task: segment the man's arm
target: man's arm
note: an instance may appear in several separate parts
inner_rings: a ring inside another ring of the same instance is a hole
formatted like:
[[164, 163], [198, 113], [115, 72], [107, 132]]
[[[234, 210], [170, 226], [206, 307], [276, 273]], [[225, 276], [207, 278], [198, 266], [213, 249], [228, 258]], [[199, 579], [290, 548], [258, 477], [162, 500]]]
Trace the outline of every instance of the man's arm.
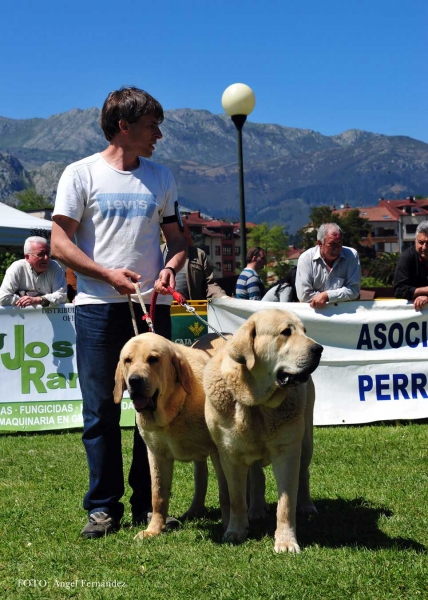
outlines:
[[394, 293], [396, 298], [403, 298], [412, 301], [416, 310], [421, 310], [428, 302], [428, 286], [415, 287], [415, 284], [418, 280], [417, 264], [416, 260], [418, 258], [411, 255], [401, 255], [398, 261], [395, 273], [394, 282]]
[[184, 267], [187, 256], [187, 242], [183, 233], [180, 229], [177, 222], [162, 224], [161, 228], [164, 235], [168, 251], [165, 260], [165, 268], [160, 271], [159, 278], [155, 284], [155, 290], [161, 294], [168, 294], [166, 287], [170, 287], [175, 289], [175, 278], [174, 274], [168, 267], [172, 268], [176, 273]]
[[213, 279], [213, 272], [211, 267], [208, 261], [206, 254], [204, 252], [203, 257], [203, 270], [205, 277], [206, 294], [206, 298], [221, 298], [228, 297], [226, 293]]
[[310, 253], [305, 253], [300, 256], [298, 261], [296, 279], [296, 292], [298, 297], [301, 302], [308, 302], [312, 308], [322, 308], [329, 302], [341, 302], [353, 300], [358, 298], [360, 292], [361, 272], [358, 253], [352, 252], [352, 256], [348, 262], [347, 268], [345, 285], [337, 289], [328, 290], [320, 292], [313, 289], [312, 260]]
[[423, 306], [425, 306], [428, 302], [428, 287], [424, 286], [426, 287], [420, 287], [415, 289], [412, 297], [414, 306], [416, 310], [421, 310]]
[[19, 290], [20, 279], [18, 270], [12, 265], [6, 270], [3, 281], [0, 288], [0, 306], [11, 306], [15, 305], [20, 298], [19, 294], [15, 293]]
[[5, 306], [15, 306], [19, 308], [24, 308], [32, 306], [37, 306], [41, 304], [43, 300], [44, 295], [26, 295], [25, 290], [29, 288], [32, 289], [32, 284], [29, 285], [30, 281], [26, 281], [25, 268], [21, 261], [17, 261], [10, 266], [6, 272], [0, 291], [0, 305]]
[[48, 300], [50, 304], [56, 306], [67, 302], [67, 286], [64, 272], [60, 265], [54, 261], [51, 261], [52, 269], [52, 292], [46, 293], [42, 296]]
[[343, 286], [337, 289], [327, 290], [328, 298], [328, 302], [342, 302], [355, 300], [360, 296], [361, 272], [359, 257], [357, 252], [352, 252], [352, 257], [348, 260], [346, 278]]
[[402, 298], [411, 301], [417, 298], [415, 297], [428, 295], [428, 287], [422, 287], [416, 288], [415, 282], [418, 280], [416, 257], [411, 255], [403, 254], [399, 258], [396, 268], [394, 279], [394, 293], [396, 298]]
[[418, 297], [423, 296], [427, 296], [428, 294], [428, 286], [423, 287], [415, 288], [415, 289], [413, 293], [412, 299], [416, 299]]
[[247, 281], [247, 289], [249, 296], [249, 300], [261, 300], [263, 292], [261, 281], [258, 275], [254, 275], [249, 277]]
[[110, 269], [103, 267], [92, 260], [75, 245], [72, 240], [75, 233], [79, 225], [78, 221], [63, 215], [54, 215], [53, 220], [51, 239], [51, 244], [52, 254], [64, 264], [75, 271], [106, 282], [110, 284], [122, 295], [131, 294], [135, 294], [135, 288], [132, 282], [138, 282], [142, 276], [126, 268], [114, 269]]
[[296, 291], [299, 301], [308, 303], [320, 292], [313, 290], [312, 271], [312, 259], [310, 254], [306, 252], [300, 256], [298, 260], [296, 275]]

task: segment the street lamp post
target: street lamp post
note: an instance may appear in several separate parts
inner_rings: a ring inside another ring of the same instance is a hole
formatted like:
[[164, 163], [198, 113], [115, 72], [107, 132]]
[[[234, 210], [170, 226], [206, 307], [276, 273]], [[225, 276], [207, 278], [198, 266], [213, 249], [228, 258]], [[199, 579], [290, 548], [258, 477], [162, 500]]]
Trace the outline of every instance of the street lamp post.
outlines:
[[241, 254], [242, 260], [241, 268], [245, 268], [246, 244], [246, 228], [245, 205], [244, 182], [243, 157], [242, 144], [242, 129], [248, 116], [254, 108], [255, 104], [255, 96], [251, 88], [245, 84], [237, 83], [228, 87], [224, 92], [222, 96], [222, 105], [225, 111], [231, 118], [237, 130], [238, 148], [239, 189], [240, 205]]

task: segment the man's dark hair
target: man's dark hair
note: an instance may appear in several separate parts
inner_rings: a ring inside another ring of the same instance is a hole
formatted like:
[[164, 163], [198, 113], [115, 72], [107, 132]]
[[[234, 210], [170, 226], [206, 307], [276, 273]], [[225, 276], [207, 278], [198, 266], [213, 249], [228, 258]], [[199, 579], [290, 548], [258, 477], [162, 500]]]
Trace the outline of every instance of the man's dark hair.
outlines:
[[253, 257], [258, 257], [260, 252], [263, 251], [264, 253], [264, 249], [260, 247], [252, 247], [247, 251], [246, 258], [246, 262], [247, 264], [251, 262], [252, 262]]
[[126, 87], [124, 86], [116, 91], [112, 91], [105, 100], [101, 113], [100, 122], [101, 127], [107, 140], [111, 141], [120, 130], [118, 122], [122, 119], [129, 123], [135, 123], [142, 116], [154, 114], [158, 121], [158, 125], [164, 121], [164, 113], [161, 104], [154, 98], [146, 92], [135, 87]]
[[272, 287], [275, 288], [274, 294], [280, 302], [280, 295], [282, 291], [285, 287], [290, 286], [292, 290], [292, 295], [291, 302], [299, 302], [297, 295], [295, 284], [297, 270], [297, 266], [293, 266], [287, 275], [283, 278], [277, 281]]

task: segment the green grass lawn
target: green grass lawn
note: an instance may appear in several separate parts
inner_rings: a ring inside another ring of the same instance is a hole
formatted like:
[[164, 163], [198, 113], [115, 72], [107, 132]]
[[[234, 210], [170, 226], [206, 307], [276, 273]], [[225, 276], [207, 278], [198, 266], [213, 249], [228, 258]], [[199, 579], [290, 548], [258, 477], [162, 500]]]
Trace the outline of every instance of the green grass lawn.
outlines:
[[[223, 545], [215, 478], [211, 468], [207, 518], [184, 524], [181, 529], [148, 541], [136, 542], [132, 539], [138, 530], [130, 526], [129, 487], [125, 494], [126, 509], [122, 528], [118, 533], [101, 540], [81, 540], [79, 533], [87, 519], [81, 505], [88, 478], [85, 455], [79, 432], [41, 434], [5, 435], [0, 437], [1, 476], [0, 483], [1, 518], [0, 561], [0, 594], [7, 600], [17, 598], [104, 598], [145, 600], [220, 599], [392, 599], [428, 598], [428, 423], [411, 424], [316, 428], [314, 459], [312, 465], [312, 493], [320, 514], [298, 520], [297, 536], [303, 551], [298, 555], [276, 555], [273, 550], [273, 534], [275, 527], [275, 485], [271, 470], [267, 469], [267, 500], [270, 505], [269, 521], [251, 529], [248, 541], [240, 546]], [[191, 500], [193, 485], [193, 465], [176, 464], [170, 514], [178, 516], [184, 512]], [[127, 475], [131, 455], [132, 431], [123, 430], [125, 469]]]

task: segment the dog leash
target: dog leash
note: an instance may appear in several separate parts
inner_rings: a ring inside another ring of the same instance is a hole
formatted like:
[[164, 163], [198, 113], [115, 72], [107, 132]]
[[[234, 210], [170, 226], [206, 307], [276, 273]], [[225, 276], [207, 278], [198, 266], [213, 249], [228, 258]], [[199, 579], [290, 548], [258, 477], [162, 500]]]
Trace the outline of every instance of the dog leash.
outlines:
[[[143, 299], [140, 290], [138, 283], [134, 283], [135, 290], [141, 306], [142, 307], [143, 315], [142, 319], [146, 321], [150, 332], [156, 333], [155, 332], [153, 324], [155, 313], [155, 306], [156, 300], [158, 293], [154, 292], [151, 303], [150, 308], [150, 314], [148, 313]], [[135, 335], [138, 336], [139, 334], [133, 304], [130, 296], [128, 293], [128, 301], [130, 309], [133, 326]]]
[[174, 300], [184, 307], [186, 311], [192, 314], [209, 328], [213, 330], [216, 334], [222, 337], [223, 339], [228, 340], [222, 333], [217, 330], [199, 315], [196, 311], [195, 307], [188, 304], [184, 296], [180, 293], [168, 286], [167, 287], [168, 292], [173, 296]]
[[[224, 339], [227, 340], [225, 336], [206, 321], [197, 313], [195, 307], [189, 305], [185, 297], [180, 293], [169, 286], [166, 287], [167, 291], [172, 295], [174, 300], [180, 304], [187, 312], [191, 313], [205, 325], [212, 330], [218, 335]], [[150, 308], [150, 314], [148, 313], [140, 291], [138, 283], [133, 283], [144, 314], [142, 318], [147, 322], [148, 327], [151, 332], [155, 332], [153, 324], [155, 313], [155, 308], [158, 292], [153, 292]], [[130, 295], [128, 295], [128, 301], [130, 308], [131, 316], [135, 335], [139, 335], [133, 304]]]

